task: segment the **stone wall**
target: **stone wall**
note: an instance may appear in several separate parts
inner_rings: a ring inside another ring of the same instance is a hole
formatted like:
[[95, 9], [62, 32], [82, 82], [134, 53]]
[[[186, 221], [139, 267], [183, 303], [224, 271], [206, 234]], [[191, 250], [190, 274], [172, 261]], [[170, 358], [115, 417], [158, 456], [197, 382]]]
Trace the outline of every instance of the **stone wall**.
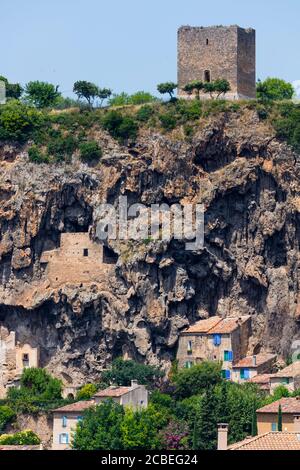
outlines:
[[209, 72], [211, 81], [221, 78], [228, 79], [232, 90], [225, 97], [233, 99], [247, 97], [251, 98], [255, 97], [255, 31], [251, 29], [245, 30], [237, 26], [221, 27], [197, 27], [183, 26], [178, 31], [178, 95], [185, 98], [187, 95], [181, 90], [186, 84], [194, 80], [199, 80], [206, 81], [206, 72]]

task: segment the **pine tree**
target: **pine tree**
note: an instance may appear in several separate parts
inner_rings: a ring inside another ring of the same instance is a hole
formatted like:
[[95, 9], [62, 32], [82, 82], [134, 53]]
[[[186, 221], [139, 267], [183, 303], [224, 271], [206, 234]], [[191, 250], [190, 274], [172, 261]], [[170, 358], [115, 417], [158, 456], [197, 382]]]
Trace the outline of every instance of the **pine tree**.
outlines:
[[278, 412], [278, 431], [281, 432], [282, 432], [283, 427], [282, 426], [282, 409], [281, 405], [279, 405]]
[[217, 444], [217, 423], [218, 401], [216, 397], [214, 389], [210, 386], [203, 397], [201, 404], [201, 415], [199, 423], [199, 450], [216, 450]]

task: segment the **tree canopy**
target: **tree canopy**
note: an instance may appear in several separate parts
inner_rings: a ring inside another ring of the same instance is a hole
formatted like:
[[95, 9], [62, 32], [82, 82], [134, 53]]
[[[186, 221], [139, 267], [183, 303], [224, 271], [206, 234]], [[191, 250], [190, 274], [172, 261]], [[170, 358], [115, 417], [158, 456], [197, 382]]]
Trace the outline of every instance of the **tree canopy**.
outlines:
[[264, 81], [258, 81], [257, 86], [257, 96], [259, 100], [266, 101], [277, 101], [288, 100], [292, 99], [293, 95], [294, 95], [295, 91], [291, 83], [287, 82], [284, 80], [277, 78], [268, 78]]
[[131, 360], [124, 361], [122, 358], [118, 358], [112, 363], [112, 367], [110, 371], [105, 371], [102, 375], [102, 381], [108, 383], [112, 383], [121, 386], [129, 386], [132, 380], [137, 380], [139, 384], [151, 386], [160, 378], [164, 375], [158, 368], [145, 364], [141, 364]]
[[45, 108], [50, 107], [55, 105], [57, 101], [61, 94], [58, 90], [59, 86], [56, 86], [50, 83], [39, 81], [32, 81], [27, 83], [25, 87], [25, 98], [31, 103], [38, 108]]

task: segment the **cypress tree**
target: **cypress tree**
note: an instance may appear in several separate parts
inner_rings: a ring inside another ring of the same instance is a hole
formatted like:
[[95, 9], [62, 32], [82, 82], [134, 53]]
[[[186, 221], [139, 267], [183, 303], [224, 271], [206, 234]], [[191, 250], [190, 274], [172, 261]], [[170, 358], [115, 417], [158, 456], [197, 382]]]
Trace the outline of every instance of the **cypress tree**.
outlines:
[[252, 436], [254, 437], [258, 435], [257, 422], [257, 418], [255, 402], [253, 406], [252, 423], [251, 428], [252, 432]]
[[282, 409], [281, 405], [279, 405], [278, 412], [278, 431], [281, 432], [282, 432]]

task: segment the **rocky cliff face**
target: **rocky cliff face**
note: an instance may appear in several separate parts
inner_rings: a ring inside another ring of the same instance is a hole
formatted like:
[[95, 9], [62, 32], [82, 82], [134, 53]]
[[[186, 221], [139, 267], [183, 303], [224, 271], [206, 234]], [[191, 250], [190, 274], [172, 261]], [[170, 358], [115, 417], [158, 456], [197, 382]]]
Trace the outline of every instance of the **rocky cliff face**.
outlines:
[[[259, 120], [255, 111], [245, 111], [218, 115], [198, 129], [191, 142], [186, 142], [178, 129], [167, 135], [156, 134], [146, 130], [141, 132], [135, 147], [121, 147], [106, 134], [98, 131], [94, 136], [102, 146], [104, 154], [101, 164], [93, 167], [81, 164], [75, 157], [72, 164], [58, 166], [29, 164], [26, 150], [5, 146], [1, 147], [0, 206], [0, 255], [0, 322], [11, 330], [15, 330], [19, 341], [39, 345], [42, 365], [59, 375], [68, 383], [80, 384], [84, 380], [97, 378], [101, 370], [109, 365], [113, 358], [125, 354], [138, 360], [161, 365], [167, 370], [175, 356], [179, 332], [198, 319], [214, 315], [252, 315], [252, 335], [249, 352], [271, 351], [287, 357], [292, 340], [300, 337], [299, 256], [300, 222], [300, 157], [284, 144], [277, 141], [271, 128]], [[46, 269], [40, 262], [41, 252], [58, 247], [60, 232], [95, 232], [97, 205], [106, 201], [116, 205], [120, 195], [127, 195], [129, 203], [140, 202], [144, 204], [197, 202], [205, 204], [205, 248], [194, 252], [186, 252], [184, 243], [174, 240], [169, 243], [115, 243], [110, 247], [118, 257], [118, 262], [101, 281], [81, 284], [65, 284], [55, 289], [48, 283]]]

